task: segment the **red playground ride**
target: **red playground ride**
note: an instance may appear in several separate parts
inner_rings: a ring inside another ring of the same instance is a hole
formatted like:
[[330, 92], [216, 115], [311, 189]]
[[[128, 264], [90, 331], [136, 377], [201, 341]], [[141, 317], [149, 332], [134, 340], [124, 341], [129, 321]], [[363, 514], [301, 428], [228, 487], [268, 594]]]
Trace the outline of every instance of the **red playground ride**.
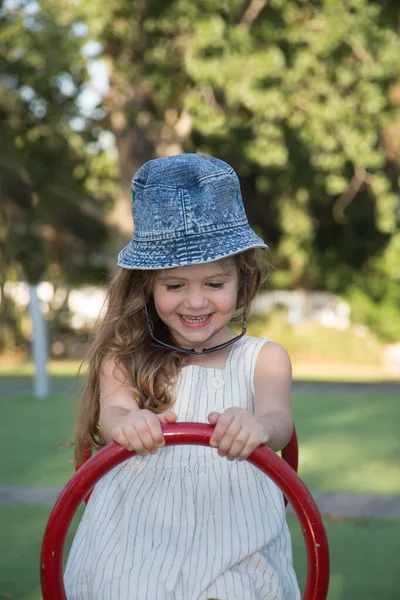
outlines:
[[[259, 446], [247, 460], [271, 478], [281, 490], [293, 508], [300, 522], [305, 542], [307, 555], [307, 577], [303, 600], [326, 600], [329, 581], [329, 552], [326, 534], [319, 511], [310, 493], [296, 473], [298, 458], [297, 440], [295, 432], [292, 439], [282, 453], [282, 459], [268, 448]], [[132, 453], [113, 442], [84, 462], [61, 493], [52, 511], [45, 531], [42, 548], [40, 568], [43, 600], [67, 600], [64, 588], [62, 567], [64, 547], [69, 527], [80, 504], [88, 495], [99, 479], [115, 466], [131, 457]], [[211, 435], [214, 428], [210, 425], [198, 423], [178, 423], [162, 426], [166, 445], [174, 445], [179, 444], [208, 446]]]

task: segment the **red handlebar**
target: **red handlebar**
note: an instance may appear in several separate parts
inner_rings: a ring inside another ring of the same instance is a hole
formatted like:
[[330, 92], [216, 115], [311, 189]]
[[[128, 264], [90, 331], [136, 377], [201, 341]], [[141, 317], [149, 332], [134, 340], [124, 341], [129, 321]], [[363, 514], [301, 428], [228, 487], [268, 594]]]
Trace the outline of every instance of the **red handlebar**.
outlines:
[[[62, 561], [65, 542], [69, 527], [76, 511], [87, 494], [102, 476], [112, 468], [131, 457], [132, 453], [113, 442], [86, 461], [61, 492], [48, 521], [43, 540], [40, 565], [43, 600], [67, 600], [63, 583]], [[317, 507], [310, 493], [292, 468], [282, 459], [266, 447], [258, 447], [247, 460], [269, 476], [281, 490], [292, 506], [300, 522], [306, 546], [308, 563], [307, 568], [307, 578], [303, 600], [326, 600], [329, 581], [329, 550], [325, 530]], [[209, 446], [209, 441], [214, 428], [210, 425], [198, 423], [179, 423], [162, 426], [166, 445], [198, 445]]]

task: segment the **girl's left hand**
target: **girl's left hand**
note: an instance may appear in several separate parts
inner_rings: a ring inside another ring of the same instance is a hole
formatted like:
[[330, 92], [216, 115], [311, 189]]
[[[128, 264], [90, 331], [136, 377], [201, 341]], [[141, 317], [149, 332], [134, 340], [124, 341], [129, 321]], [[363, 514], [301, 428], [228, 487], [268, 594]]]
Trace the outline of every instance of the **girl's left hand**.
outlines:
[[218, 448], [219, 456], [225, 456], [230, 460], [236, 459], [240, 461], [244, 460], [261, 444], [266, 444], [268, 441], [268, 436], [263, 426], [257, 421], [256, 417], [244, 409], [238, 408], [229, 408], [223, 413], [213, 412], [208, 415], [208, 419], [211, 425], [215, 425], [215, 428], [210, 439], [210, 446]]

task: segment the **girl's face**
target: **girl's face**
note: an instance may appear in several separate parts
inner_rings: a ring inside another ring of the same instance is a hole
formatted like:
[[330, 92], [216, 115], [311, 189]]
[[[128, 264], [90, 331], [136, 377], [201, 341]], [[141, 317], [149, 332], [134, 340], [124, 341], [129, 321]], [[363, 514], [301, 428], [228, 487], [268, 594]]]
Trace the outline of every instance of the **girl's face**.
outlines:
[[198, 351], [214, 346], [229, 340], [233, 334], [228, 325], [236, 309], [238, 289], [238, 270], [234, 259], [228, 259], [199, 265], [180, 267], [158, 271], [154, 278], [153, 289], [153, 297], [156, 310], [160, 318], [168, 327], [176, 343], [181, 347]]

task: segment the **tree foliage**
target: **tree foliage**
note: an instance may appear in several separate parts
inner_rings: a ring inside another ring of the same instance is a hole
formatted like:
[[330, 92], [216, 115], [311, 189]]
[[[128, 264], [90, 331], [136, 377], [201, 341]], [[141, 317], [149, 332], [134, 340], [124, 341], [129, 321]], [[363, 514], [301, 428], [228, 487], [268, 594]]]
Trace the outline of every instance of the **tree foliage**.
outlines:
[[385, 248], [398, 227], [397, 212], [397, 179], [391, 180], [386, 169], [386, 156], [379, 137], [382, 127], [395, 117], [395, 111], [389, 102], [389, 90], [400, 75], [400, 41], [396, 30], [395, 3], [370, 2], [359, 0], [345, 3], [337, 1], [304, 2], [277, 1], [250, 3], [264, 8], [252, 22], [248, 11], [234, 24], [226, 15], [215, 15], [200, 22], [186, 58], [187, 69], [196, 84], [187, 99], [194, 122], [194, 139], [197, 147], [226, 156], [243, 177], [250, 202], [250, 215], [276, 247], [278, 266], [289, 275], [289, 285], [322, 286], [342, 293], [351, 282], [354, 273]]
[[[394, 315], [400, 312], [399, 274], [396, 250], [399, 244], [399, 155], [389, 160], [383, 133], [399, 117], [398, 104], [392, 102], [390, 91], [399, 80], [400, 67], [399, 10], [397, 1], [341, 0], [261, 0], [220, 2], [177, 0], [168, 3], [152, 0], [131, 3], [115, 0], [99, 8], [88, 2], [86, 6], [95, 37], [101, 42], [110, 73], [110, 91], [104, 102], [118, 143], [125, 204], [133, 171], [148, 158], [187, 150], [214, 154], [234, 165], [241, 178], [250, 220], [273, 248], [275, 269], [271, 284], [276, 286], [326, 289], [350, 297], [358, 306], [356, 313], [388, 339], [393, 338], [382, 317], [388, 302]], [[366, 298], [363, 307], [354, 298]]]
[[[97, 136], [90, 120], [81, 134], [68, 130], [68, 119], [60, 119], [60, 108], [76, 111], [76, 96], [85, 79], [85, 67], [79, 47], [83, 40], [71, 34], [72, 23], [86, 22], [89, 37], [102, 45], [99, 57], [107, 63], [110, 89], [103, 100], [105, 116], [100, 124], [115, 134], [122, 192], [116, 200], [113, 221], [120, 229], [119, 247], [131, 234], [129, 198], [131, 175], [145, 160], [189, 150], [215, 155], [231, 163], [239, 174], [251, 223], [273, 248], [273, 286], [331, 290], [351, 299], [356, 317], [370, 324], [386, 339], [398, 339], [400, 334], [385, 323], [384, 314], [400, 315], [399, 229], [399, 145], [388, 146], [392, 124], [399, 118], [399, 100], [393, 92], [400, 78], [399, 6], [395, 0], [223, 0], [217, 3], [211, 0], [152, 0], [64, 3], [62, 12], [49, 0], [41, 2], [41, 19], [46, 19], [47, 36], [23, 25], [22, 11], [15, 23], [6, 52], [7, 72], [11, 70], [7, 91], [10, 101], [5, 114], [11, 115], [14, 101], [25, 110], [31, 106], [17, 93], [24, 77], [35, 79], [43, 71], [44, 97], [53, 108], [41, 117], [41, 126], [54, 110], [50, 137], [35, 146], [27, 133], [38, 128], [38, 116], [30, 116], [35, 125], [23, 121], [7, 134], [17, 160], [12, 164], [27, 165], [36, 151], [39, 165], [27, 168], [31, 177], [56, 156], [51, 149], [62, 137], [65, 172], [53, 171], [57, 182], [69, 173], [81, 173], [64, 184], [71, 205], [82, 211], [82, 193], [105, 203], [100, 187], [86, 185], [89, 176], [110, 181], [110, 170], [93, 172], [93, 161], [87, 153], [87, 143]], [[60, 101], [59, 73], [70, 73], [77, 92]], [[27, 49], [38, 46], [45, 62], [32, 61]], [[47, 170], [45, 179], [39, 175], [28, 189], [35, 190], [50, 181]], [[51, 31], [63, 52], [52, 53]], [[14, 143], [21, 138], [30, 153], [26, 154]], [[21, 172], [16, 179], [23, 190], [25, 185]], [[15, 59], [15, 48], [19, 48], [20, 58]], [[9, 85], [15, 75], [18, 85]]]
[[46, 0], [39, 4], [35, 2], [3, 3], [1, 15], [3, 36], [0, 112], [2, 123], [2, 146], [0, 161], [2, 171], [1, 190], [2, 203], [1, 256], [3, 264], [20, 265], [26, 280], [34, 285], [46, 275], [52, 279], [87, 279], [100, 267], [96, 253], [106, 242], [108, 231], [104, 221], [105, 207], [110, 201], [110, 184], [112, 172], [106, 158], [98, 151], [90, 153], [90, 146], [94, 147], [100, 129], [96, 122], [96, 114], [86, 121], [81, 132], [75, 125], [83, 122], [77, 99], [87, 80], [87, 64], [81, 52], [83, 40], [75, 31], [78, 14], [70, 9], [69, 3]]

